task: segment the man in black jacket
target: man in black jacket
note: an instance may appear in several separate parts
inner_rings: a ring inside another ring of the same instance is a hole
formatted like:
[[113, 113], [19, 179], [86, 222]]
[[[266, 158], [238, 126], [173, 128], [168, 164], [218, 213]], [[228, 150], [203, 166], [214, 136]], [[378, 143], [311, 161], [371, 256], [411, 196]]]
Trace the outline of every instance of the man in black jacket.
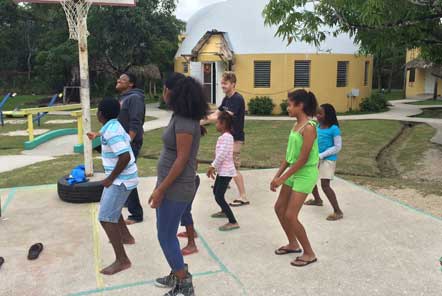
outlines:
[[[145, 109], [144, 94], [143, 90], [136, 88], [137, 77], [130, 73], [124, 73], [118, 78], [116, 86], [116, 90], [120, 93], [119, 100], [121, 107], [120, 113], [118, 117], [119, 121], [131, 138], [131, 145], [135, 158], [137, 158], [143, 143], [143, 136], [144, 132], [143, 127], [145, 119]], [[131, 193], [128, 198], [127, 204], [130, 215], [126, 221], [127, 225], [138, 223], [143, 221], [143, 209], [140, 202], [137, 189], [134, 189]]]

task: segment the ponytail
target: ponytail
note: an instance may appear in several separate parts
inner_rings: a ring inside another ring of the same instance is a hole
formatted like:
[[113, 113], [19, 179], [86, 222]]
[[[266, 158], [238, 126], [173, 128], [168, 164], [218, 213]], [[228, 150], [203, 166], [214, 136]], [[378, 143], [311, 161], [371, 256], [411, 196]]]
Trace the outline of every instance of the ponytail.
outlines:
[[302, 90], [297, 90], [288, 94], [288, 99], [296, 104], [302, 103], [303, 105], [303, 110], [308, 116], [313, 117], [317, 112], [318, 107], [318, 103], [316, 98], [314, 94], [312, 92], [301, 89]]

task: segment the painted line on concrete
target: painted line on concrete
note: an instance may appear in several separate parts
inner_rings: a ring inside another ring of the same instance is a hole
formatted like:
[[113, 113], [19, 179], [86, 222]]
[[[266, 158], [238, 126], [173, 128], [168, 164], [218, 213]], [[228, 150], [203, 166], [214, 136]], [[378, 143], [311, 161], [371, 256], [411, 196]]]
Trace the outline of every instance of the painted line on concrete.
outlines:
[[1, 211], [2, 215], [5, 213], [10, 203], [11, 203], [15, 196], [16, 190], [17, 192], [16, 188], [11, 188], [9, 192], [5, 201], [1, 208]]
[[201, 242], [211, 258], [216, 262], [217, 262], [220, 267], [222, 271], [226, 273], [234, 279], [240, 287], [242, 291], [241, 290], [242, 295], [247, 295], [244, 284], [241, 281], [238, 276], [229, 270], [221, 260], [210, 247], [204, 237], [201, 233], [197, 232], [199, 238]]
[[[105, 292], [118, 290], [136, 287], [148, 285], [153, 285], [155, 282], [155, 280], [149, 280], [147, 281], [143, 281], [125, 284], [122, 284], [113, 286], [105, 287], [98, 289], [91, 290], [79, 292], [77, 293], [68, 294], [68, 296], [84, 296], [96, 294]], [[224, 272], [223, 270], [219, 270], [215, 271], [210, 271], [197, 273], [193, 274], [193, 278], [197, 278], [205, 276], [209, 276]]]
[[428, 217], [439, 221], [442, 221], [442, 217], [437, 216], [418, 208], [416, 208], [404, 202], [388, 196], [376, 192], [370, 189], [352, 182], [336, 176], [335, 178], [340, 180], [344, 182], [353, 187], [357, 188], [373, 195], [377, 197], [397, 204], [404, 208], [405, 208], [411, 211]]
[[99, 228], [97, 214], [97, 205], [95, 204], [91, 204], [90, 207], [90, 214], [92, 226], [93, 242], [94, 265], [96, 280], [97, 288], [102, 289], [104, 286], [104, 280], [102, 275], [100, 271], [101, 269], [101, 249], [99, 235]]
[[18, 190], [16, 191], [20, 191], [39, 190], [52, 189], [56, 188], [57, 184], [47, 184], [43, 185], [39, 185], [25, 186], [21, 186], [9, 188], [0, 188], [0, 192], [7, 191], [14, 189]]

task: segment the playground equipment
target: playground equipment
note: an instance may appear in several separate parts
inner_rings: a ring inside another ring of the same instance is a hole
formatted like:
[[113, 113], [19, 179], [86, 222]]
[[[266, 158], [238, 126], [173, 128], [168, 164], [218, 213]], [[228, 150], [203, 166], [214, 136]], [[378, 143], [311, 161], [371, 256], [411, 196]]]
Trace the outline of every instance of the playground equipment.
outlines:
[[4, 115], [2, 110], [7, 101], [12, 97], [15, 97], [16, 95], [16, 93], [7, 93], [4, 97], [0, 103], [0, 117], [1, 125], [4, 126]]
[[[77, 132], [78, 142], [74, 147], [74, 152], [77, 153], [82, 153], [84, 152], [83, 131], [83, 118], [82, 120], [83, 115], [81, 110], [77, 111], [75, 111], [71, 112], [71, 116], [75, 118], [77, 123]], [[102, 138], [98, 137], [92, 141], [92, 148], [94, 149], [99, 146], [101, 145], [101, 139]], [[96, 112], [97, 109], [91, 109], [91, 112]]]
[[[43, 113], [38, 113], [33, 121], [38, 123], [38, 126], [42, 125], [41, 124], [41, 119], [49, 113], [47, 112], [41, 112]], [[47, 107], [52, 107], [55, 103], [57, 99], [58, 98], [62, 98], [63, 96], [63, 94], [59, 93], [61, 94], [56, 94], [51, 98], [50, 102], [49, 102]]]
[[87, 28], [87, 14], [92, 4], [97, 5], [124, 6], [135, 6], [136, 4], [135, 0], [13, 0], [17, 2], [24, 2], [61, 4], [65, 12], [69, 28], [70, 39], [78, 40], [79, 56], [80, 82], [80, 92], [83, 125], [84, 160], [86, 176], [93, 176], [92, 143], [87, 140], [87, 133], [91, 131], [90, 110], [90, 97], [89, 76], [88, 53], [88, 48], [87, 39], [89, 34]]

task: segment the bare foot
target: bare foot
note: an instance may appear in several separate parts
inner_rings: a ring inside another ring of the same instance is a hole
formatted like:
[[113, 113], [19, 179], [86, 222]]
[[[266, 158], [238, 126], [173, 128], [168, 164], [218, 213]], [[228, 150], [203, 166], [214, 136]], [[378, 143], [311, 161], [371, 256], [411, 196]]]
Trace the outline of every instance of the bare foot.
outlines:
[[128, 260], [124, 262], [115, 261], [114, 263], [107, 267], [101, 270], [100, 272], [105, 275], [112, 275], [127, 269], [131, 267], [131, 262]]
[[131, 236], [130, 236], [126, 238], [122, 238], [122, 240], [123, 244], [127, 245], [131, 245], [135, 244], [135, 239]]
[[198, 252], [198, 250], [196, 246], [195, 245], [191, 246], [188, 245], [181, 250], [182, 251], [182, 255], [185, 256], [193, 254]]

